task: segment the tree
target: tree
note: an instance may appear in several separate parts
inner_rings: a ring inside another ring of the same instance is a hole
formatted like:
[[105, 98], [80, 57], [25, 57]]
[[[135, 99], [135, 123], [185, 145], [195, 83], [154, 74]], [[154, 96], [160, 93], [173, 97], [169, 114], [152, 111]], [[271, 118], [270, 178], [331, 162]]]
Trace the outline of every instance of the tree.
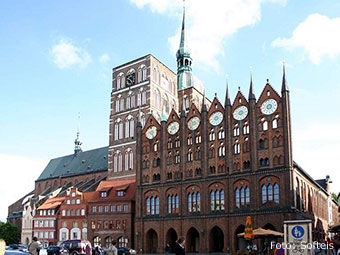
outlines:
[[339, 200], [338, 202], [338, 197], [335, 193], [331, 193], [332, 199], [336, 201], [338, 204]]
[[8, 246], [8, 244], [19, 243], [20, 241], [20, 232], [18, 228], [14, 225], [9, 222], [6, 223], [0, 222], [0, 239], [6, 240], [5, 241]]

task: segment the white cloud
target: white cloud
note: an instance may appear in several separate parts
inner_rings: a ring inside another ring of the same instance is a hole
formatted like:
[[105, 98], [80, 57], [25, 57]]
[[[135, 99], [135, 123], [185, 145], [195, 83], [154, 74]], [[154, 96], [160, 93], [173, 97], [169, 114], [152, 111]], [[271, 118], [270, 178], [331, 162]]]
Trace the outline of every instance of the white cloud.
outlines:
[[340, 146], [340, 136], [336, 135], [340, 129], [340, 123], [313, 124], [308, 126], [307, 122], [305, 127], [296, 130], [293, 134], [293, 145], [294, 160], [314, 178], [317, 179], [321, 179], [326, 177], [329, 174], [333, 182], [330, 189], [334, 192], [340, 192], [339, 188], [340, 186], [340, 166], [334, 163], [339, 156]]
[[58, 68], [62, 69], [69, 68], [73, 66], [78, 66], [82, 68], [86, 67], [91, 61], [91, 57], [87, 51], [86, 50], [76, 46], [74, 43], [67, 39], [61, 39], [57, 44], [53, 46], [51, 50], [51, 54], [53, 58], [53, 62], [55, 63]]
[[292, 33], [292, 37], [288, 38], [278, 38], [271, 43], [275, 47], [282, 47], [288, 50], [293, 50], [293, 49], [302, 47], [308, 55], [313, 64], [319, 64], [321, 60], [324, 56], [328, 56], [330, 58], [335, 58], [340, 55], [340, 18], [334, 18], [332, 19], [326, 16], [316, 13], [308, 16], [306, 20], [299, 24]]
[[110, 59], [109, 55], [106, 53], [101, 56], [99, 58], [100, 63], [104, 64], [108, 62]]
[[3, 171], [2, 172], [2, 180], [0, 187], [1, 200], [0, 219], [2, 221], [6, 220], [8, 212], [8, 206], [15, 202], [26, 194], [34, 189], [34, 181], [38, 178], [40, 174], [47, 164], [47, 162], [41, 160], [37, 160], [21, 156], [14, 155], [0, 154], [0, 160]]
[[[267, 2], [272, 2], [284, 4], [286, 0], [212, 0], [208, 1], [204, 0], [190, 0], [186, 2], [186, 8], [187, 40], [193, 59], [203, 65], [215, 68], [219, 67], [218, 56], [224, 54], [224, 43], [227, 38], [238, 31], [240, 28], [256, 24], [261, 18], [261, 4]], [[182, 0], [129, 0], [140, 8], [147, 6], [154, 12], [161, 14], [174, 15], [179, 19], [179, 14], [182, 9]], [[180, 27], [176, 34], [170, 37], [169, 41], [172, 52], [175, 53], [179, 45]]]

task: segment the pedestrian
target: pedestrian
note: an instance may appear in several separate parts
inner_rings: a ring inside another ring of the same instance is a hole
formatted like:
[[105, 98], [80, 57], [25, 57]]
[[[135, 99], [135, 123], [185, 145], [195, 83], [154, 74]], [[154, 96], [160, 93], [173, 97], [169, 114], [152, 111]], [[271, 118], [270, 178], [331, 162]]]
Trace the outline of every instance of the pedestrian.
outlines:
[[176, 243], [175, 250], [175, 255], [185, 255], [185, 240], [181, 238], [179, 238]]
[[168, 244], [166, 244], [165, 249], [165, 254], [168, 255], [169, 255], [170, 251], [170, 245]]
[[117, 241], [113, 240], [108, 249], [106, 253], [106, 255], [118, 255], [118, 251], [116, 247], [116, 242]]
[[40, 249], [40, 245], [39, 245], [37, 237], [33, 237], [32, 241], [29, 246], [28, 249], [29, 252], [33, 255], [39, 255]]
[[85, 250], [86, 255], [91, 255], [91, 248], [89, 244], [87, 244]]

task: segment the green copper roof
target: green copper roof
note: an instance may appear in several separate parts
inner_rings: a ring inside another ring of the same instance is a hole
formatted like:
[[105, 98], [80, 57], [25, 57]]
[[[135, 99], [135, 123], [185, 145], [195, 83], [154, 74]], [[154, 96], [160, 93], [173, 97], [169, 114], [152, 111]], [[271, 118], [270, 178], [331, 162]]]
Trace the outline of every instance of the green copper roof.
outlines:
[[51, 159], [50, 161], [37, 180], [37, 181], [59, 177], [63, 177], [79, 175], [90, 173], [92, 172], [107, 171], [108, 167], [108, 147], [104, 147], [95, 149], [65, 156], [57, 158]]

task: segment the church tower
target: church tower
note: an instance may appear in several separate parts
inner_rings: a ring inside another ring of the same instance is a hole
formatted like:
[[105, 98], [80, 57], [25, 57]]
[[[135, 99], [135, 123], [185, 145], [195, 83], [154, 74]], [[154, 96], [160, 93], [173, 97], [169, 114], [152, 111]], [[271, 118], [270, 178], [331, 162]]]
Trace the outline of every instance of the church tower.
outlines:
[[[180, 104], [184, 104], [184, 108], [186, 112], [189, 110], [191, 102], [193, 103], [201, 110], [202, 105], [202, 100], [204, 92], [204, 86], [202, 82], [198, 78], [193, 75], [192, 69], [192, 65], [193, 61], [191, 57], [190, 51], [188, 48], [187, 42], [185, 39], [186, 30], [185, 27], [185, 6], [183, 6], [183, 17], [182, 21], [180, 43], [179, 48], [176, 54], [177, 64], [177, 76], [178, 96], [178, 100]], [[208, 106], [211, 104], [208, 102]]]

